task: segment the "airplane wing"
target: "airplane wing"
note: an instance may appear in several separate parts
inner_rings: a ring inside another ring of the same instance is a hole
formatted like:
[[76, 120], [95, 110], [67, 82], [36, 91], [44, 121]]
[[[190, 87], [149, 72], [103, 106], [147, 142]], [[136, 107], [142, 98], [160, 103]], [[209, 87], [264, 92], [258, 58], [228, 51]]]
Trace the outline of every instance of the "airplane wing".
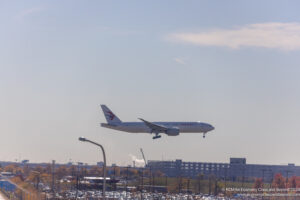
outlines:
[[138, 118], [145, 123], [152, 131], [156, 131], [163, 132], [168, 130], [168, 128], [163, 126], [152, 123], [145, 120], [141, 118]]

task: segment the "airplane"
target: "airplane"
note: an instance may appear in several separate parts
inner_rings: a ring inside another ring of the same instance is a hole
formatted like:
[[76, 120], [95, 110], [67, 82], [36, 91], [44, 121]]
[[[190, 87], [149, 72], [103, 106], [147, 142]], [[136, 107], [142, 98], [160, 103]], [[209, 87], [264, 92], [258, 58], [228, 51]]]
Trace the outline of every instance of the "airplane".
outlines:
[[205, 138], [206, 133], [215, 129], [213, 126], [207, 123], [199, 122], [150, 122], [140, 118], [141, 122], [123, 122], [105, 105], [101, 105], [104, 114], [107, 121], [107, 123], [101, 123], [101, 126], [107, 128], [132, 133], [146, 133], [155, 134], [154, 139], [162, 138], [161, 137], [160, 133], [164, 133], [169, 136], [177, 136], [181, 133], [203, 133], [203, 138]]

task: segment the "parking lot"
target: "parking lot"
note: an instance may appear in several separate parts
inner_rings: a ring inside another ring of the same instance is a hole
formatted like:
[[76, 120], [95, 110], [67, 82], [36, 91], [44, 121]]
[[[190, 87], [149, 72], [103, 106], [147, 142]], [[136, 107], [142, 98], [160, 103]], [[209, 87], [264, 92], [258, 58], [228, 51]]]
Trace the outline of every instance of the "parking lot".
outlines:
[[[136, 200], [140, 199], [151, 200], [158, 199], [167, 200], [190, 200], [194, 199], [205, 200], [226, 200], [243, 199], [241, 198], [231, 198], [219, 197], [211, 195], [199, 194], [170, 194], [156, 193], [142, 192], [144, 193], [139, 192], [135, 192], [115, 191], [109, 191], [111, 192], [106, 192], [106, 199], [116, 199], [120, 200], [131, 199]], [[55, 196], [56, 199], [101, 199], [102, 197], [102, 192], [93, 190], [87, 191], [77, 191], [77, 193], [74, 189], [74, 191], [70, 191], [63, 193], [56, 193]], [[53, 198], [52, 194], [48, 194], [47, 197], [49, 199]], [[249, 199], [251, 198], [246, 198]]]

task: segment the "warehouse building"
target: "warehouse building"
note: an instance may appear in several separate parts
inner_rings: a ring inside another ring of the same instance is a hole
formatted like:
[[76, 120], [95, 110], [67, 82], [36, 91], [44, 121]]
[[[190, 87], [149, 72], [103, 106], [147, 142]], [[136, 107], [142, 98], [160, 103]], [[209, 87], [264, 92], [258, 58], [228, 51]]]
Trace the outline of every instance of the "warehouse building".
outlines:
[[300, 166], [295, 166], [294, 164], [282, 165], [272, 165], [250, 164], [246, 164], [246, 158], [230, 158], [230, 163], [222, 163], [200, 162], [183, 162], [182, 160], [168, 161], [149, 161], [147, 166], [153, 171], [159, 170], [167, 176], [170, 177], [180, 177], [178, 176], [194, 178], [202, 174], [206, 179], [210, 176], [214, 176], [218, 178], [223, 180], [242, 181], [251, 181], [255, 178], [262, 178], [266, 182], [271, 182], [275, 174], [280, 173], [286, 177], [296, 176], [300, 176]]

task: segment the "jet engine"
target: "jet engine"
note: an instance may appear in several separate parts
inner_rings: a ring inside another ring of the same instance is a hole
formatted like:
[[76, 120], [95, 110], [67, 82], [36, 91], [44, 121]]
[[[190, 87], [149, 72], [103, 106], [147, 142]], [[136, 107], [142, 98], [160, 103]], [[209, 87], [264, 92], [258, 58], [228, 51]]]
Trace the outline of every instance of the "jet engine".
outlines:
[[178, 128], [169, 128], [166, 132], [167, 135], [170, 136], [175, 136], [179, 135], [179, 131], [180, 132]]

